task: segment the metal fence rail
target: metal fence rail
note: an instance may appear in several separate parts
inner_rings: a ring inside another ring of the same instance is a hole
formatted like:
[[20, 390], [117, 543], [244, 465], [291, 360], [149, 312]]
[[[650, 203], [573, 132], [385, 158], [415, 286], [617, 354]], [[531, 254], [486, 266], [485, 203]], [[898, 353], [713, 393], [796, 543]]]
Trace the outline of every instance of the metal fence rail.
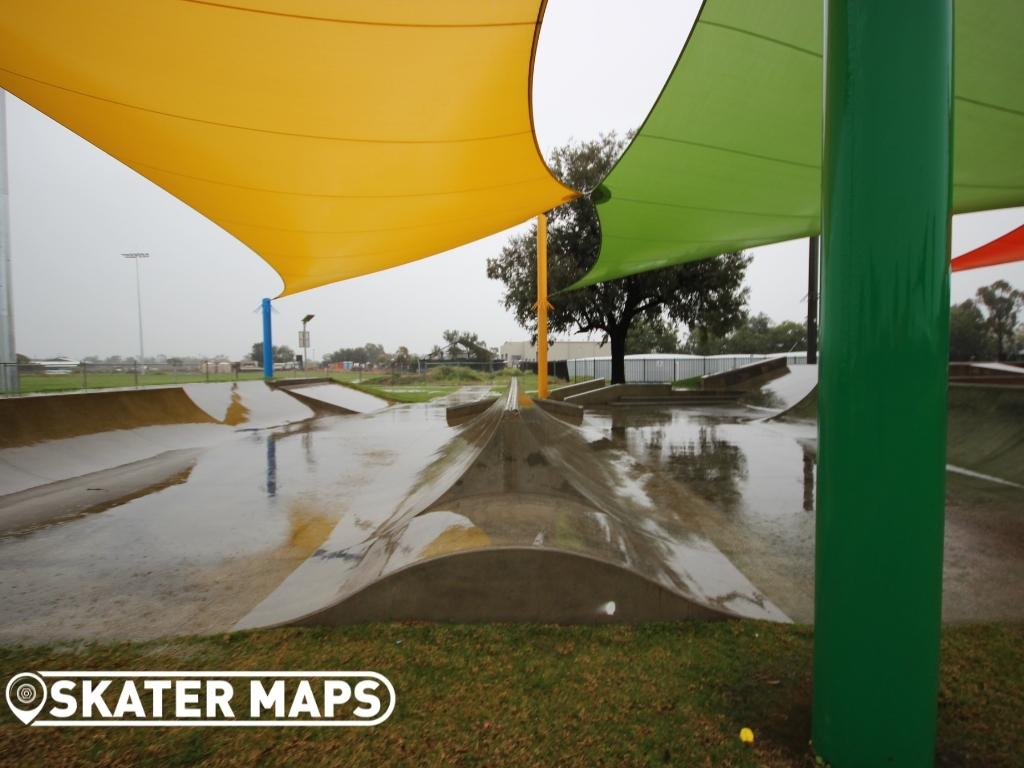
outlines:
[[[234, 381], [263, 378], [262, 369], [248, 366], [243, 367], [214, 361], [177, 365], [166, 363], [138, 363], [131, 361], [120, 363], [92, 363], [69, 361], [67, 365], [59, 365], [49, 360], [47, 363], [0, 363], [0, 395], [12, 395], [70, 391], [88, 389], [172, 385], [201, 382]], [[275, 377], [298, 377], [311, 375], [313, 369], [286, 368], [275, 370]]]
[[[781, 355], [734, 355], [669, 357], [663, 356], [629, 356], [625, 361], [625, 379], [627, 383], [668, 383], [728, 371], [741, 366], [775, 357], [785, 357], [789, 365], [806, 364], [806, 352]], [[567, 360], [569, 380], [592, 378], [611, 379], [611, 359], [606, 357]]]

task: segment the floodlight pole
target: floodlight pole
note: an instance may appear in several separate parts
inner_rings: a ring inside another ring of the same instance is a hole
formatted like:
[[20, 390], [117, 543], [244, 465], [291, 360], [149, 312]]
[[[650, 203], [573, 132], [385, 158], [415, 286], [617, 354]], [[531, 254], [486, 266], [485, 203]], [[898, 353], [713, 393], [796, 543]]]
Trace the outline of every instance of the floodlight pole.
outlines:
[[9, 201], [9, 188], [7, 162], [6, 121], [6, 93], [0, 88], [0, 392], [15, 393], [19, 392], [19, 380], [14, 330]]
[[547, 219], [545, 213], [540, 213], [537, 218], [537, 313], [538, 319], [537, 336], [538, 398], [546, 399], [548, 395], [548, 350], [547, 346], [548, 330], [547, 251]]
[[148, 258], [150, 254], [145, 252], [130, 252], [121, 254], [123, 258], [134, 260], [136, 271], [137, 303], [138, 330], [139, 338], [139, 360], [136, 366], [137, 371], [139, 365], [144, 365], [143, 321], [142, 316], [141, 286], [140, 267], [140, 260]]
[[813, 747], [831, 766], [932, 766], [935, 746], [942, 574], [946, 431], [950, 253], [953, 0], [828, 0], [826, 4], [824, 131], [822, 174], [822, 295], [816, 557]]
[[307, 327], [309, 322], [314, 318], [315, 314], [308, 314], [302, 318], [302, 330], [300, 336], [300, 345], [303, 350], [303, 356], [302, 369], [304, 372], [307, 368], [309, 341]]
[[274, 371], [272, 336], [271, 311], [271, 300], [268, 298], [263, 298], [261, 303], [263, 332], [262, 351], [262, 356], [264, 379], [268, 381], [272, 380]]

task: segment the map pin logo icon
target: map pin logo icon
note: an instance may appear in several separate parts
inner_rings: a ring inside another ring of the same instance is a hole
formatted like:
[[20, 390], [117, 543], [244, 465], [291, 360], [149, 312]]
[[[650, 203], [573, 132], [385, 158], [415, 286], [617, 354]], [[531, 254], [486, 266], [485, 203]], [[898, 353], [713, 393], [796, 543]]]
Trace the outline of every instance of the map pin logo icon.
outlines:
[[37, 716], [44, 706], [48, 697], [46, 685], [42, 678], [33, 673], [20, 673], [9, 680], [6, 689], [6, 697], [9, 708], [22, 723], [27, 725]]

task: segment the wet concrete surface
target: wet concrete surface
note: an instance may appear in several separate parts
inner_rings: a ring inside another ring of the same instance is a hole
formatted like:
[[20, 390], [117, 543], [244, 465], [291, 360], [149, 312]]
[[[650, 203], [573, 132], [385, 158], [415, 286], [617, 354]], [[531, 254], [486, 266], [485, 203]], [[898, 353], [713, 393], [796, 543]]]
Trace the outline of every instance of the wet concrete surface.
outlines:
[[[703, 409], [647, 408], [588, 410], [584, 425], [605, 435], [612, 445], [623, 448], [644, 464], [661, 469], [706, 500], [709, 516], [704, 524], [710, 538], [752, 582], [795, 621], [812, 623], [814, 610], [814, 544], [817, 425], [763, 420], [762, 408], [738, 405]], [[943, 613], [945, 622], [1024, 619], [1024, 489], [1000, 480], [947, 472], [947, 494]]]
[[285, 388], [288, 393], [299, 395], [312, 401], [334, 406], [350, 413], [368, 413], [380, 410], [388, 406], [388, 402], [380, 398], [337, 383], [319, 383]]
[[[436, 464], [437, 454], [451, 439], [442, 404], [399, 406], [366, 416], [337, 416], [261, 429], [245, 424], [225, 432], [195, 455], [185, 470], [168, 460], [141, 489], [130, 478], [140, 470], [131, 463], [103, 473], [104, 486], [130, 485], [129, 498], [83, 509], [80, 495], [60, 493], [62, 487], [42, 486], [37, 497], [53, 524], [0, 537], [0, 641], [39, 641], [87, 638], [133, 639], [228, 630], [265, 598], [339, 527], [365, 531], [388, 504], [370, 504], [375, 497], [400, 498], [421, 482], [424, 469]], [[16, 508], [31, 500], [7, 494], [0, 497]], [[465, 401], [481, 395], [478, 387], [452, 398]], [[97, 477], [78, 477], [71, 485], [97, 482]], [[366, 517], [356, 502], [367, 504]], [[103, 441], [104, 434], [84, 437]]]
[[[289, 622], [326, 623], [402, 618], [453, 621], [480, 620], [561, 622], [641, 621], [739, 616], [788, 621], [705, 536], [696, 522], [708, 515], [693, 509], [705, 504], [678, 485], [637, 464], [626, 452], [610, 448], [600, 436], [592, 446], [586, 434], [559, 421], [522, 397], [515, 405], [499, 400], [450, 441], [414, 493], [406, 495], [387, 519], [373, 524], [372, 534], [340, 524], [327, 542], [239, 626], [248, 627]], [[528, 600], [493, 581], [494, 574], [507, 574], [518, 568]], [[397, 502], [379, 497], [366, 507], [382, 512]], [[446, 561], [458, 555], [459, 567]], [[399, 586], [377, 589], [389, 581]]]
[[[580, 431], [550, 419], [525, 423], [545, 450], [521, 454], [517, 495], [506, 494], [509, 469], [494, 475], [478, 463], [501, 424], [500, 416], [449, 428], [444, 408], [488, 396], [489, 387], [469, 387], [434, 403], [398, 406], [362, 416], [332, 416], [290, 423], [267, 411], [236, 425], [184, 425], [181, 429], [217, 430], [201, 449], [108, 469], [20, 494], [0, 487], [0, 521], [5, 505], [29, 516], [0, 536], [0, 642], [88, 639], [136, 639], [263, 626], [308, 615], [424, 562], [486, 550], [530, 546], [600, 558], [676, 593], [690, 593], [709, 603], [729, 599], [737, 584], [783, 618], [812, 621], [816, 429], [813, 424], [764, 420], [766, 409], [776, 409], [797, 398], [805, 384], [777, 379], [773, 390], [753, 390], [754, 405], [641, 407], [588, 410]], [[951, 621], [1024, 619], [1024, 488], [952, 472], [948, 475], [944, 618]], [[223, 420], [237, 403], [230, 388], [208, 395], [207, 406]], [[465, 571], [453, 571], [448, 578], [465, 579]], [[594, 478], [593, 460], [605, 469]], [[74, 439], [99, 441], [102, 434]]]
[[817, 386], [817, 365], [795, 364], [761, 378], [745, 383], [738, 387], [746, 391], [739, 401], [754, 410], [763, 411], [765, 416], [775, 415], [794, 406]]

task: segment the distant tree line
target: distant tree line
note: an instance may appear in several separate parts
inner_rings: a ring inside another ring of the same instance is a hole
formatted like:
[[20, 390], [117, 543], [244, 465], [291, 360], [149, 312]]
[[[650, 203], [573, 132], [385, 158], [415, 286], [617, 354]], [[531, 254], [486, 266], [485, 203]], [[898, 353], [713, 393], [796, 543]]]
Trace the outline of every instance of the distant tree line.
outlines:
[[1024, 305], [1024, 292], [1015, 289], [1003, 279], [978, 289], [974, 298], [952, 306], [950, 313], [950, 357], [951, 361], [1012, 360], [1019, 359], [1024, 351], [1024, 327], [1018, 324], [1019, 314]]
[[414, 370], [418, 365], [418, 356], [411, 354], [406, 346], [399, 346], [394, 353], [388, 353], [381, 344], [367, 343], [360, 347], [341, 348], [324, 356], [322, 361], [327, 364], [333, 364], [349, 362], [361, 367], [392, 368], [399, 370]]
[[756, 315], [744, 317], [735, 329], [722, 336], [712, 334], [692, 333], [683, 346], [682, 351], [689, 354], [713, 355], [722, 354], [780, 354], [793, 352], [806, 351], [807, 331], [805, 322], [783, 321], [775, 324], [764, 312]]

